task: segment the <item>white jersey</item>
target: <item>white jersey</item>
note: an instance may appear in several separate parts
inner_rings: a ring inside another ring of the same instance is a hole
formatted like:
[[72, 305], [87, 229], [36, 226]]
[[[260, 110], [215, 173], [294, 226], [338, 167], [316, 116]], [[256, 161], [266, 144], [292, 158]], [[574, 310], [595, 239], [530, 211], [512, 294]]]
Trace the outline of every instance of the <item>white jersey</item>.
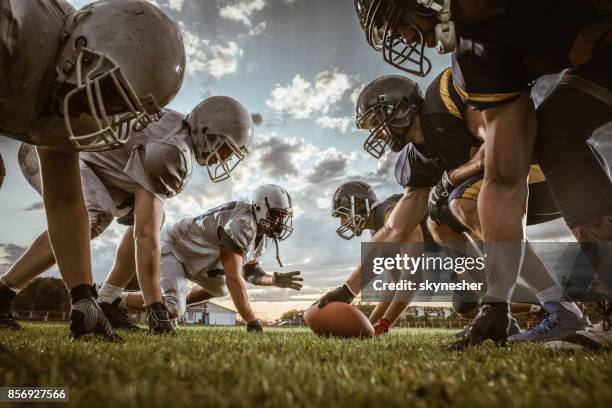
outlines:
[[250, 203], [234, 201], [212, 209], [200, 216], [182, 220], [170, 226], [164, 228], [161, 235], [162, 245], [162, 255], [172, 253], [183, 265], [187, 276], [197, 281], [198, 277], [206, 277], [209, 271], [223, 269], [220, 260], [220, 246], [222, 241], [218, 234], [220, 227], [225, 232], [236, 246], [243, 252], [243, 265], [254, 262], [262, 253], [266, 246], [266, 238], [263, 234], [258, 241], [257, 234], [257, 223]]
[[176, 195], [184, 189], [192, 173], [194, 157], [189, 127], [180, 113], [165, 109], [162, 118], [157, 122], [150, 123], [142, 132], [131, 130], [127, 143], [121, 148], [103, 152], [90, 152], [80, 153], [81, 161], [87, 164], [107, 187], [111, 187], [110, 192], [115, 202], [119, 203], [135, 192], [138, 187], [142, 187], [163, 201]]
[[59, 48], [66, 15], [75, 10], [66, 0], [20, 0], [4, 1], [0, 2], [0, 133], [32, 144], [44, 144], [44, 141], [37, 140], [28, 134], [34, 121], [44, 114], [48, 114], [48, 104], [55, 78], [54, 63]]

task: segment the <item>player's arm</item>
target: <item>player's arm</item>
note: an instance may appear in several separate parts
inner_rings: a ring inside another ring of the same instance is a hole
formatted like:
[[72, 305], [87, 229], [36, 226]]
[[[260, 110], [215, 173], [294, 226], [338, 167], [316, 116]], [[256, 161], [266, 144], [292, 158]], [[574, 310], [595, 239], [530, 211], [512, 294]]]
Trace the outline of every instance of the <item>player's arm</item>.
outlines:
[[[411, 234], [419, 225], [425, 216], [427, 209], [427, 205], [430, 188], [424, 188], [408, 187], [405, 191], [404, 195], [394, 208], [389, 218], [385, 224], [373, 237], [370, 242], [387, 242], [394, 243], [409, 242]], [[331, 301], [341, 301], [347, 303], [351, 303], [354, 298], [361, 290], [361, 284], [362, 266], [360, 263], [347, 280], [344, 285], [325, 294], [318, 302], [319, 308]]]
[[281, 288], [288, 288], [300, 291], [303, 279], [299, 276], [301, 271], [293, 271], [285, 273], [278, 272], [270, 273], [265, 272], [258, 262], [254, 262], [244, 266], [243, 270], [243, 274], [246, 281], [254, 285], [261, 286], [275, 286]]
[[220, 256], [222, 265], [225, 272], [227, 287], [233, 302], [243, 320], [251, 327], [254, 323], [258, 321], [252, 309], [248, 299], [244, 282], [242, 275], [242, 254], [238, 251], [232, 248], [225, 246], [220, 246]]
[[450, 182], [453, 186], [458, 186], [468, 179], [484, 172], [484, 164], [485, 146], [483, 142], [476, 153], [469, 161], [453, 170], [449, 171], [447, 175]]
[[136, 261], [136, 269], [139, 281], [146, 303], [161, 302], [160, 275], [160, 264], [161, 252], [160, 245], [160, 231], [163, 219], [163, 203], [157, 198], [143, 187], [139, 187], [135, 192], [134, 221], [134, 237]]

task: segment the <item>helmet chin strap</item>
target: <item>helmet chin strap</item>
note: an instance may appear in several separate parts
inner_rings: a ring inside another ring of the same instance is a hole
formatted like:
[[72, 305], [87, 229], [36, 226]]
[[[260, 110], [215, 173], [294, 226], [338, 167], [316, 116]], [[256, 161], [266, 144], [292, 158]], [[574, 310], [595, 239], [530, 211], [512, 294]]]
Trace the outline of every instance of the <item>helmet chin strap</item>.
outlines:
[[[440, 22], [435, 26], [436, 46], [436, 51], [440, 54], [445, 54], [453, 51], [456, 47], [456, 35], [455, 24], [451, 19], [450, 0], [417, 0], [417, 3], [425, 7], [435, 11]], [[438, 3], [442, 1], [443, 4]]]

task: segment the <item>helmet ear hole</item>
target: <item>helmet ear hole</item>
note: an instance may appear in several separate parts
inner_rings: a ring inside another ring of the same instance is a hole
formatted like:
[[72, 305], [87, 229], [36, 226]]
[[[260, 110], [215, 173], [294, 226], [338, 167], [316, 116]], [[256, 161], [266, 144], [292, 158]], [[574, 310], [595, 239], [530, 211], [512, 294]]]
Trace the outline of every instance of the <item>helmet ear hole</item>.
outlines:
[[81, 36], [80, 36], [75, 40], [74, 45], [75, 49], [77, 49], [78, 50], [87, 46], [87, 40], [85, 37]]

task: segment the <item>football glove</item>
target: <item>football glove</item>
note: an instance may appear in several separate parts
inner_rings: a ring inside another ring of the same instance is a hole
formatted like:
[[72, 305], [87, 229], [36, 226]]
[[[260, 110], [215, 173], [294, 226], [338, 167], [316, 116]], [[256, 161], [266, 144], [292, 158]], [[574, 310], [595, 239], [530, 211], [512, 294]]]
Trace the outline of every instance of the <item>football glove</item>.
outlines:
[[257, 319], [247, 323], [247, 332], [262, 332], [263, 330], [263, 328], [260, 320], [258, 319]]
[[392, 326], [392, 322], [384, 318], [382, 318], [374, 325], [375, 335], [378, 336], [388, 332]]
[[302, 287], [303, 278], [299, 277], [301, 271], [293, 271], [285, 273], [274, 272], [273, 277], [273, 285], [280, 288], [288, 288], [299, 291]]
[[344, 285], [329, 292], [322, 296], [315, 304], [320, 308], [322, 308], [330, 302], [336, 301], [345, 303], [350, 304], [354, 300], [355, 296], [347, 284], [345, 283]]
[[441, 209], [449, 205], [448, 204], [449, 195], [456, 186], [450, 182], [447, 172], [444, 172], [440, 181], [436, 186], [429, 199], [428, 208], [429, 217], [440, 226], [443, 223], [441, 219]]

